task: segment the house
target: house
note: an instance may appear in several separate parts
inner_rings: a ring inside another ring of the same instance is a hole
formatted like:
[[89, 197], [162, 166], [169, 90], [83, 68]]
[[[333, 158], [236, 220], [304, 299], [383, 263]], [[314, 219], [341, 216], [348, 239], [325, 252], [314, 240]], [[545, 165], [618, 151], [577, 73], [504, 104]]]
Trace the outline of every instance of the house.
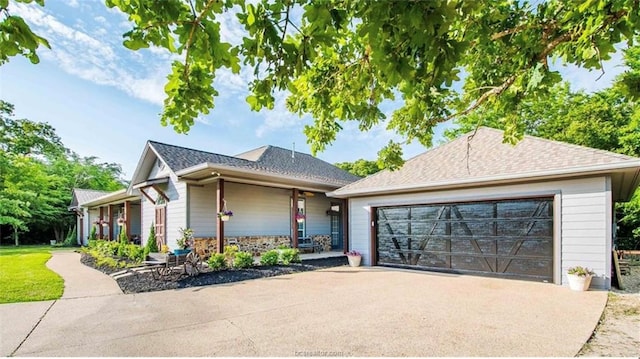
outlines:
[[[325, 195], [360, 178], [310, 155], [273, 146], [265, 146], [234, 156], [230, 156], [171, 145], [149, 140], [145, 146], [127, 191], [129, 195], [141, 194], [141, 230], [143, 243], [147, 241], [152, 225], [159, 245], [166, 245], [171, 249], [176, 249], [181, 228], [190, 228], [194, 231], [195, 249], [199, 254], [206, 254], [220, 250], [228, 243], [237, 243], [242, 251], [260, 253], [281, 245], [299, 247], [303, 240], [327, 250], [345, 251], [348, 246], [346, 235], [347, 219], [344, 200], [330, 198]], [[230, 211], [234, 214], [225, 222], [218, 214], [224, 211]]]
[[609, 289], [611, 285], [612, 240], [615, 234], [614, 202], [629, 200], [640, 182], [640, 159], [604, 151], [527, 136], [515, 146], [503, 144], [503, 132], [485, 127], [410, 159], [397, 171], [383, 171], [328, 193], [330, 197], [348, 200], [350, 247], [362, 252], [365, 265], [378, 265], [458, 273], [466, 273], [565, 284], [567, 268], [577, 265], [593, 268], [598, 276], [592, 280], [592, 287]]
[[135, 241], [140, 238], [141, 230], [140, 194], [127, 194], [126, 189], [112, 192], [74, 188], [71, 202], [68, 209], [76, 214], [77, 241], [78, 245], [87, 245], [91, 229], [95, 225], [97, 237], [101, 239], [116, 239], [124, 227], [128, 238]]

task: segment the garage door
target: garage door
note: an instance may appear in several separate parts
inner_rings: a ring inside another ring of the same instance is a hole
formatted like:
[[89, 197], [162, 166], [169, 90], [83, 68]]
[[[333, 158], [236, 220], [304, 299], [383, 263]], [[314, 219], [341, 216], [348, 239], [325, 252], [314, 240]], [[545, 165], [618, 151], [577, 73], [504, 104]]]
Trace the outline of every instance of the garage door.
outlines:
[[376, 241], [378, 265], [398, 266], [420, 269], [494, 276], [552, 282], [553, 272], [553, 198], [548, 198], [525, 199], [404, 206], [376, 207]]

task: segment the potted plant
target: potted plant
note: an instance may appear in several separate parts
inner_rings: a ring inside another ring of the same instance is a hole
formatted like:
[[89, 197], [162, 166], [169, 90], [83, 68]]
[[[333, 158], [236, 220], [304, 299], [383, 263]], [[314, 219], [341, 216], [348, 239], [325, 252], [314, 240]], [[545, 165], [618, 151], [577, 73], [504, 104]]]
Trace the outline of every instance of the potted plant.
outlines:
[[217, 214], [221, 221], [228, 221], [233, 214], [233, 212], [229, 210], [222, 210], [224, 211], [220, 212]]
[[567, 273], [570, 289], [577, 291], [584, 291], [588, 290], [593, 276], [595, 273], [587, 267], [578, 266], [574, 266], [569, 268]]
[[191, 251], [190, 248], [193, 243], [193, 230], [189, 228], [180, 228], [179, 230], [181, 237], [177, 240], [177, 244], [180, 248], [173, 251], [175, 255], [180, 255], [189, 253]]
[[351, 250], [351, 251], [347, 253], [348, 262], [351, 267], [356, 267], [360, 266], [362, 257], [361, 253], [355, 250]]
[[304, 222], [306, 217], [305, 215], [301, 213], [297, 213], [295, 216], [296, 221], [299, 223], [300, 223]]

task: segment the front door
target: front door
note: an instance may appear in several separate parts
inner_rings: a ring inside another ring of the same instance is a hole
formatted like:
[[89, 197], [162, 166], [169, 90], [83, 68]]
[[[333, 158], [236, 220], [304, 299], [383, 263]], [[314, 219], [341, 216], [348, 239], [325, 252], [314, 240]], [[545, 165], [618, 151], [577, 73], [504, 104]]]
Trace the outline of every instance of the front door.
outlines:
[[166, 207], [167, 206], [160, 206], [155, 208], [155, 228], [156, 240], [159, 251], [162, 249], [162, 245], [166, 244], [165, 231]]
[[331, 249], [343, 249], [343, 237], [342, 214], [342, 208], [341, 204], [333, 203], [332, 202], [330, 214], [331, 212]]

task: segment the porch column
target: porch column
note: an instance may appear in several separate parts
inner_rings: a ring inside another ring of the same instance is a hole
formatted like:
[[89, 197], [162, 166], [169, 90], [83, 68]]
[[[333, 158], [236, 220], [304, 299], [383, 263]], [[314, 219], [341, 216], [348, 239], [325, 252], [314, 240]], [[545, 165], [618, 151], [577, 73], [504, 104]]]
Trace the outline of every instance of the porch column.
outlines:
[[84, 246], [84, 218], [83, 214], [84, 214], [82, 209], [80, 209], [78, 213], [79, 215], [79, 229], [78, 227], [79, 237], [80, 239], [79, 244], [80, 246]]
[[[100, 223], [96, 226], [98, 226], [98, 238], [100, 239], [104, 239], [103, 232], [103, 227]], [[99, 207], [99, 222], [101, 222], [103, 218], [104, 214], [104, 207], [100, 206], [102, 207]]]
[[292, 248], [298, 248], [299, 241], [298, 234], [298, 226], [296, 218], [296, 214], [298, 213], [298, 189], [293, 187], [292, 192], [292, 207], [291, 220], [292, 242]]
[[129, 241], [131, 241], [130, 222], [131, 205], [130, 201], [125, 201], [124, 204], [124, 212], [125, 226], [126, 235]]
[[218, 213], [222, 212], [224, 207], [224, 179], [219, 178], [217, 184], [216, 196], [217, 196], [216, 222], [216, 229], [217, 249], [217, 253], [223, 253], [224, 249], [224, 221], [222, 221]]
[[343, 253], [345, 253], [346, 254], [349, 250], [349, 228], [348, 221], [349, 217], [348, 208], [348, 203], [349, 205], [348, 199], [344, 199], [342, 203], [342, 214], [341, 212], [342, 219], [342, 223], [343, 245]]
[[108, 205], [108, 216], [109, 240], [114, 240], [113, 219], [113, 205]]

